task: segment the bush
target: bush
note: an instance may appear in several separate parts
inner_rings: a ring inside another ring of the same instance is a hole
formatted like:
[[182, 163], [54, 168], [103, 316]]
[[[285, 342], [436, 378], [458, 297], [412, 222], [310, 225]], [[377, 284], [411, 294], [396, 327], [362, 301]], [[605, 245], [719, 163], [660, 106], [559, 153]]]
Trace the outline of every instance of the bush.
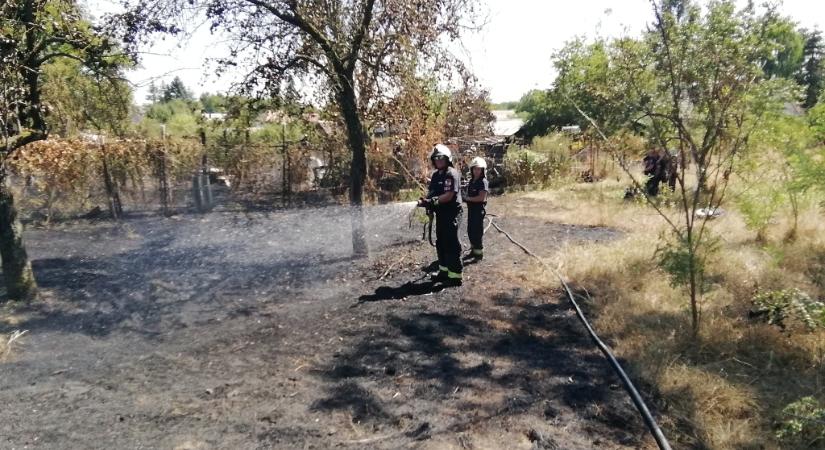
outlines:
[[825, 408], [814, 397], [805, 397], [784, 408], [781, 415], [781, 420], [776, 437], [790, 448], [821, 448], [825, 443]]
[[784, 330], [788, 326], [787, 319], [804, 324], [811, 331], [821, 327], [825, 327], [825, 304], [812, 299], [805, 293], [797, 289], [773, 291], [758, 295], [752, 300], [756, 308], [755, 312], [758, 316], [763, 316], [768, 323], [778, 326]]
[[763, 182], [758, 186], [743, 193], [737, 200], [738, 206], [747, 227], [757, 233], [757, 242], [763, 242], [767, 241], [767, 228], [771, 223], [777, 211], [781, 206], [783, 199], [780, 191], [771, 186], [767, 182]]
[[508, 184], [519, 186], [534, 185], [547, 186], [569, 174], [572, 162], [569, 153], [571, 141], [563, 135], [557, 134], [536, 138], [528, 149], [512, 150], [507, 153], [505, 160], [505, 168]]

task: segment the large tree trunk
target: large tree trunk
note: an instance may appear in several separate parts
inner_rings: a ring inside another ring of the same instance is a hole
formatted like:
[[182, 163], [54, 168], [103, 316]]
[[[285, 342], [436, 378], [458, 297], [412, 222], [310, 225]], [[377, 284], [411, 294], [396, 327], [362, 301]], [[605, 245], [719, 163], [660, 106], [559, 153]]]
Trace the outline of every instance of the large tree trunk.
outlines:
[[366, 177], [366, 155], [367, 141], [366, 134], [360, 119], [357, 108], [355, 93], [352, 89], [346, 88], [339, 95], [340, 106], [347, 130], [348, 142], [352, 154], [350, 195], [353, 251], [355, 256], [367, 256], [369, 252], [364, 221], [363, 202], [363, 188]]
[[14, 300], [29, 300], [35, 296], [37, 288], [32, 269], [24, 246], [22, 233], [23, 229], [18, 217], [14, 202], [14, 198], [7, 180], [4, 168], [0, 168], [0, 260], [2, 260], [2, 270], [8, 298]]

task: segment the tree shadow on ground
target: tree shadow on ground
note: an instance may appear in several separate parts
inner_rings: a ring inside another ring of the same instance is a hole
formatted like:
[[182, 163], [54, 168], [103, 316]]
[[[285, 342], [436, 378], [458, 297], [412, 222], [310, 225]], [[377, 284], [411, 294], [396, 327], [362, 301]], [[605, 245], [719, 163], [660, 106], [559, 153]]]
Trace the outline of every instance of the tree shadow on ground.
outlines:
[[[350, 334], [350, 349], [314, 372], [325, 382], [326, 396], [310, 407], [318, 411], [348, 411], [353, 415], [365, 413], [360, 403], [373, 405], [369, 410], [381, 411], [381, 415], [367, 416], [363, 420], [393, 423], [405, 410], [428, 411], [428, 417], [419, 419], [439, 424], [442, 431], [457, 431], [470, 425], [458, 423], [445, 410], [472, 411], [476, 420], [486, 420], [508, 414], [532, 413], [551, 421], [563, 411], [613, 431], [621, 439], [637, 439], [629, 436], [642, 434], [641, 421], [619, 385], [619, 381], [600, 354], [593, 348], [584, 332], [564, 303], [532, 304], [519, 297], [531, 294], [517, 290], [513, 296], [499, 296], [498, 302], [508, 302], [511, 306], [486, 308], [473, 301], [462, 302], [446, 311], [421, 311], [420, 306], [400, 307], [369, 327]], [[382, 398], [377, 392], [395, 389], [402, 379], [412, 392], [397, 400]]]

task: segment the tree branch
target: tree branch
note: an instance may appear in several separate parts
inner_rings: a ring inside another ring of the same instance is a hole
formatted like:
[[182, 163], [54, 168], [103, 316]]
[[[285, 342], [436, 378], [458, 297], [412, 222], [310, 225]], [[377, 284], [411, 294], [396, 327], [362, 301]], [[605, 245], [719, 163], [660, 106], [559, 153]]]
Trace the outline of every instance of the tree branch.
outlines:
[[48, 53], [38, 58], [34, 61], [34, 65], [39, 66], [47, 62], [52, 59], [62, 57], [75, 60], [85, 64], [87, 63], [84, 59], [66, 52], [54, 52], [52, 53]]
[[364, 7], [364, 11], [359, 29], [357, 31], [352, 43], [349, 54], [345, 63], [345, 69], [351, 74], [354, 70], [360, 49], [372, 19], [375, 0], [366, 0]]
[[293, 4], [291, 14], [280, 10], [266, 1], [260, 0], [245, 0], [253, 5], [268, 11], [281, 20], [303, 31], [314, 41], [318, 44], [330, 60], [336, 72], [344, 72], [344, 66], [338, 54], [329, 39], [314, 26], [296, 12], [297, 6]]
[[27, 130], [7, 139], [6, 144], [5, 155], [3, 155], [3, 159], [9, 158], [19, 149], [31, 143], [42, 140], [47, 138], [47, 133], [42, 131], [27, 129]]

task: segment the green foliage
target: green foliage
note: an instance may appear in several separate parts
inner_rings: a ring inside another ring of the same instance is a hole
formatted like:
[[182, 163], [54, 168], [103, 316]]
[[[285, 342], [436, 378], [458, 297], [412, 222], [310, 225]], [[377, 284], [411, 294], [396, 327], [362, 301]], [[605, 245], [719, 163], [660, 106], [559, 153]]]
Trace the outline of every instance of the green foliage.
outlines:
[[814, 132], [817, 139], [820, 143], [825, 143], [825, 102], [819, 102], [816, 106], [809, 110], [807, 115], [812, 131]]
[[749, 148], [743, 155], [740, 167], [743, 191], [737, 198], [737, 203], [744, 215], [748, 226], [757, 231], [759, 239], [764, 239], [764, 234], [774, 212], [786, 205], [790, 206], [790, 211], [793, 215], [793, 226], [786, 237], [790, 239], [795, 238], [800, 206], [807, 192], [815, 188], [818, 174], [825, 174], [821, 165], [817, 163], [817, 154], [822, 154], [822, 147], [819, 147], [813, 131], [804, 117], [797, 117], [775, 109], [764, 116], [761, 127], [751, 136]]
[[763, 315], [768, 323], [786, 329], [789, 320], [803, 324], [810, 332], [818, 328], [825, 327], [825, 304], [812, 298], [806, 293], [794, 288], [787, 290], [766, 292], [758, 295], [753, 299], [753, 303], [756, 308], [755, 312]]
[[490, 103], [489, 109], [492, 111], [501, 110], [513, 110], [517, 108], [520, 102], [518, 101], [507, 101], [509, 102]]
[[522, 186], [533, 185], [547, 186], [568, 174], [572, 163], [570, 156], [570, 139], [560, 134], [554, 134], [535, 139], [529, 149], [513, 150], [508, 151], [505, 160], [507, 178], [509, 184]]
[[792, 403], [785, 407], [782, 412], [778, 430], [775, 434], [779, 440], [789, 448], [820, 448], [825, 442], [825, 407], [816, 398], [808, 396]]
[[614, 90], [617, 86], [614, 82], [610, 65], [610, 46], [604, 41], [588, 43], [581, 39], [576, 39], [568, 43], [554, 55], [554, 66], [558, 73], [551, 90], [532, 90], [521, 98], [515, 110], [527, 116], [525, 131], [528, 138], [544, 135], [568, 125], [578, 125], [585, 130], [592, 125], [577, 111], [576, 105], [606, 130], [613, 131], [622, 123], [627, 121], [625, 103], [614, 101], [616, 94]]
[[194, 115], [197, 108], [191, 103], [181, 100], [172, 100], [172, 101], [153, 104], [148, 106], [145, 116], [161, 123], [166, 123], [171, 120], [174, 116], [183, 115]]
[[[25, 0], [0, 2], [0, 99], [0, 135], [4, 152], [0, 157], [4, 157], [31, 142], [44, 139], [48, 136], [50, 121], [49, 93], [44, 93], [44, 83], [48, 77], [45, 72], [49, 65], [71, 60], [77, 62], [73, 67], [66, 65], [52, 67], [53, 74], [62, 70], [76, 73], [79, 66], [89, 78], [117, 77], [120, 69], [126, 62], [117, 44], [107, 35], [94, 28], [83, 16], [77, 2], [50, 0]], [[65, 101], [70, 95], [53, 95], [51, 100], [62, 97]]]
[[783, 203], [782, 192], [774, 186], [768, 183], [754, 185], [737, 198], [737, 206], [742, 214], [747, 227], [757, 232], [757, 240], [764, 242], [766, 238], [766, 231], [777, 211]]
[[803, 34], [805, 38], [805, 43], [803, 51], [804, 59], [804, 66], [797, 76], [797, 80], [801, 85], [805, 87], [805, 93], [803, 105], [806, 108], [812, 108], [817, 102], [824, 91], [825, 83], [825, 42], [823, 42], [822, 35], [820, 30], [803, 30]]
[[[121, 68], [112, 67], [108, 76], [87, 72], [79, 61], [68, 59], [59, 59], [43, 66], [43, 100], [50, 105], [50, 114], [47, 120], [52, 131], [64, 137], [74, 136], [81, 131], [106, 132], [123, 136], [130, 126], [130, 117], [132, 110], [132, 89], [120, 74]], [[123, 69], [129, 67], [124, 64]]]
[[202, 122], [198, 105], [184, 100], [170, 100], [172, 101], [153, 104], [147, 107], [144, 118], [138, 126], [138, 130], [147, 137], [158, 138], [163, 134], [162, 128], [165, 127], [165, 132], [167, 136], [190, 137], [197, 136]]
[[763, 19], [764, 27], [762, 34], [764, 40], [769, 43], [764, 59], [763, 68], [767, 78], [777, 77], [793, 79], [803, 67], [804, 59], [805, 36], [796, 28], [796, 24], [789, 18], [780, 16], [774, 11], [769, 11]]
[[696, 239], [688, 240], [686, 234], [680, 235], [675, 235], [657, 248], [655, 255], [659, 265], [670, 277], [672, 287], [685, 287], [695, 283], [695, 287], [698, 292], [703, 292], [707, 258], [719, 250], [719, 240], [706, 236], [701, 240]]
[[169, 102], [174, 100], [193, 101], [193, 95], [184, 84], [179, 77], [175, 77], [171, 83], [164, 88], [162, 95], [162, 100], [165, 102]]
[[175, 114], [166, 123], [167, 128], [166, 129], [167, 134], [172, 136], [191, 137], [196, 137], [200, 127], [199, 123], [199, 118], [193, 114]]
[[225, 96], [205, 93], [200, 96], [199, 99], [204, 113], [221, 113], [226, 112], [227, 99]]

